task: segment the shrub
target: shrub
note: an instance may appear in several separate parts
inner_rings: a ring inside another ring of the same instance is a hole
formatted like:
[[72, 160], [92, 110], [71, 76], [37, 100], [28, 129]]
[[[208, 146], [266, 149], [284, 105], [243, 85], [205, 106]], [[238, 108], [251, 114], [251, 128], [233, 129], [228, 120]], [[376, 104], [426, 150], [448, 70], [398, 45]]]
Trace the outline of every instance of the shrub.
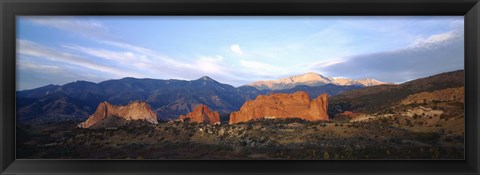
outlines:
[[324, 152], [323, 157], [323, 159], [327, 160], [331, 158], [330, 157], [328, 153], [329, 152]]
[[413, 115], [413, 119], [418, 119], [419, 117], [419, 115], [415, 114]]
[[412, 124], [411, 120], [407, 119], [406, 118], [405, 122], [407, 126], [412, 126]]

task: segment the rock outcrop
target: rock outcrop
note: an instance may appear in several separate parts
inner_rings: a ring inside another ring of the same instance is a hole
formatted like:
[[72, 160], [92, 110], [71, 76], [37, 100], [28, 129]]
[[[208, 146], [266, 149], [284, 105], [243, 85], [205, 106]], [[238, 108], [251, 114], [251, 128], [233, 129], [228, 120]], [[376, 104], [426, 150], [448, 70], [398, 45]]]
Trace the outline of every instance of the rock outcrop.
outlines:
[[229, 123], [231, 124], [264, 118], [272, 119], [275, 118], [299, 118], [310, 121], [327, 120], [329, 119], [327, 112], [328, 104], [328, 94], [323, 94], [312, 100], [306, 92], [298, 91], [292, 94], [280, 94], [260, 95], [256, 97], [256, 99], [247, 101], [239, 110], [231, 113]]
[[350, 111], [345, 111], [339, 114], [345, 116], [350, 117], [354, 117], [355, 115], [356, 114]]
[[115, 117], [128, 121], [137, 120], [144, 120], [150, 123], [157, 124], [157, 115], [150, 107], [146, 102], [134, 101], [136, 102], [132, 102], [125, 106], [118, 106], [112, 105], [107, 102], [103, 102], [99, 104], [94, 114], [90, 115], [86, 121], [79, 124], [78, 127], [83, 128], [89, 128], [94, 125], [108, 118]]
[[362, 113], [355, 113], [351, 111], [345, 111], [340, 113], [339, 113], [334, 116], [335, 120], [340, 121], [348, 121], [356, 118], [362, 115]]
[[184, 121], [199, 123], [206, 124], [220, 124], [220, 119], [218, 111], [216, 111], [212, 112], [206, 105], [199, 105], [191, 112], [186, 115], [183, 115], [179, 116], [179, 120]]

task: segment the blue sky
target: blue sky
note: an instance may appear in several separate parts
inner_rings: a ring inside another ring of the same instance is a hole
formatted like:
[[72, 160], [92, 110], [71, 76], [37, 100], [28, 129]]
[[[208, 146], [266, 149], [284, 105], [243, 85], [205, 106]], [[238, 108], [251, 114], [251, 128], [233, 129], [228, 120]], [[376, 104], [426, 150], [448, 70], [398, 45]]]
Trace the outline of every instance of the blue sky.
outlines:
[[208, 76], [222, 83], [240, 86], [254, 81], [274, 79], [309, 72], [316, 72], [326, 76], [358, 79], [363, 78], [373, 78], [381, 81], [398, 83], [443, 72], [464, 69], [464, 28], [463, 16], [386, 17], [370, 16], [353, 17], [317, 16], [291, 17], [186, 17], [165, 16], [161, 17], [97, 17], [93, 16], [73, 17], [24, 16], [17, 18], [17, 90], [29, 89], [51, 84], [64, 84], [79, 80], [98, 82], [126, 77], [193, 80], [204, 76]]

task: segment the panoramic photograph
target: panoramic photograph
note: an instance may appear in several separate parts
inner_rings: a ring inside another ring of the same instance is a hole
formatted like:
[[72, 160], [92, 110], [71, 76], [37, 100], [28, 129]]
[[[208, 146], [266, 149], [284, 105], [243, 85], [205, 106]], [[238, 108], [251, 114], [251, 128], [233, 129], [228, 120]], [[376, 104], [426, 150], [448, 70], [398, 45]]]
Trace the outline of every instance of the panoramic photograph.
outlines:
[[464, 59], [464, 16], [181, 16], [16, 16], [16, 159], [116, 159], [179, 160], [400, 160], [408, 159], [429, 160], [463, 160], [465, 156], [464, 88], [465, 84]]

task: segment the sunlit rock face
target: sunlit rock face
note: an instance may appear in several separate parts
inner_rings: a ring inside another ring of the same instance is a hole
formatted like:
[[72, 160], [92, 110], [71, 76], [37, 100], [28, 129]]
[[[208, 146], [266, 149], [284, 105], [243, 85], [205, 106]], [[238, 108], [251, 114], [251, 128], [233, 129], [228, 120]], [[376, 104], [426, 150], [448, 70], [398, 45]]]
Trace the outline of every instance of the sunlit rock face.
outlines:
[[199, 105], [191, 112], [186, 115], [182, 115], [178, 117], [181, 121], [185, 121], [197, 123], [210, 124], [220, 124], [220, 119], [218, 111], [216, 111], [212, 112], [206, 105]]
[[103, 102], [99, 104], [94, 114], [90, 115], [86, 121], [79, 124], [78, 127], [83, 128], [88, 128], [105, 119], [109, 117], [117, 117], [123, 119], [127, 121], [138, 120], [142, 120], [146, 121], [150, 123], [157, 124], [157, 115], [150, 107], [146, 102], [134, 101], [136, 102], [132, 102], [125, 106], [118, 106], [112, 105], [107, 102]]
[[255, 100], [248, 101], [241, 107], [239, 111], [233, 112], [231, 113], [229, 123], [232, 124], [252, 120], [265, 118], [269, 119], [280, 118], [298, 118], [310, 121], [328, 120], [329, 118], [327, 113], [328, 103], [328, 95], [323, 94], [312, 100], [306, 92], [298, 91], [292, 94], [279, 94], [261, 95], [257, 96]]

